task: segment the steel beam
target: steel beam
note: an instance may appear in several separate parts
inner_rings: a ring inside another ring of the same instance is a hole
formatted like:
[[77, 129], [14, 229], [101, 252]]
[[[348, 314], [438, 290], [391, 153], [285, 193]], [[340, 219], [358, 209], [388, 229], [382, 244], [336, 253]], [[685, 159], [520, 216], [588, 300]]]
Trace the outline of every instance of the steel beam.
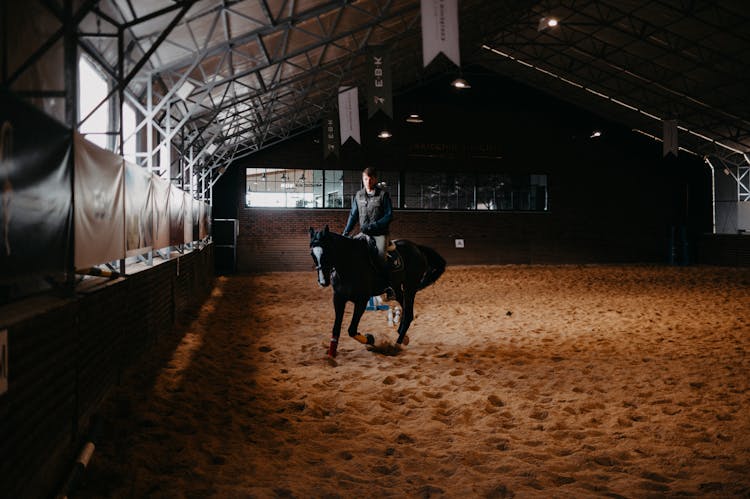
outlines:
[[7, 87], [10, 87], [22, 74], [36, 63], [53, 46], [65, 35], [68, 28], [75, 30], [82, 19], [89, 13], [91, 8], [99, 0], [86, 0], [76, 12], [67, 17], [59, 29], [54, 32], [31, 56], [26, 59], [12, 75], [5, 79]]
[[112, 97], [118, 91], [120, 87], [125, 88], [148, 61], [161, 44], [167, 37], [192, 6], [196, 0], [186, 0], [181, 6], [181, 10], [172, 20], [149, 49], [130, 71], [126, 77], [118, 82], [115, 88], [109, 92], [105, 99], [101, 102], [85, 117], [79, 122], [78, 126], [85, 122], [101, 105]]

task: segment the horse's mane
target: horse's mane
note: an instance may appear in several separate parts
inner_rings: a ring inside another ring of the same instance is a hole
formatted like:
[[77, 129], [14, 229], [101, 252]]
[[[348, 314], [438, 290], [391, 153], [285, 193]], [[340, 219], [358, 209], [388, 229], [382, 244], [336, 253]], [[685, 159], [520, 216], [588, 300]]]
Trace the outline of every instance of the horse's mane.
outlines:
[[333, 232], [329, 232], [327, 237], [331, 237], [335, 240], [344, 244], [350, 245], [351, 247], [355, 247], [359, 246], [365, 250], [367, 250], [367, 240], [363, 238], [361, 239], [357, 239], [349, 237]]

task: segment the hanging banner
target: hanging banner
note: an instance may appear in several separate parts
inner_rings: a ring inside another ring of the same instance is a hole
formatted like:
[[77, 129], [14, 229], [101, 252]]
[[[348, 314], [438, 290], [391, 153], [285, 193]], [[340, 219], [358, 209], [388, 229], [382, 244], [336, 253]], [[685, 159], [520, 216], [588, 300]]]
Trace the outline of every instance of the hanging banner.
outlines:
[[390, 59], [388, 51], [383, 46], [372, 46], [367, 53], [368, 62], [367, 83], [368, 118], [371, 117], [379, 110], [392, 118], [393, 116], [392, 93], [392, 81], [390, 67]]
[[170, 240], [169, 244], [173, 246], [182, 245], [185, 241], [185, 232], [184, 228], [185, 222], [184, 205], [185, 199], [183, 191], [174, 185], [171, 184], [169, 198], [169, 228]]
[[324, 155], [324, 159], [331, 155], [339, 156], [339, 132], [338, 113], [333, 112], [323, 119], [323, 133]]
[[153, 250], [153, 207], [151, 174], [147, 172], [144, 168], [125, 161], [125, 208], [126, 230], [126, 256], [133, 256]]
[[199, 200], [193, 199], [191, 204], [192, 206], [192, 240], [197, 241], [201, 240], [200, 234], [201, 214], [201, 208], [203, 203]]
[[351, 136], [356, 142], [361, 144], [360, 135], [359, 109], [358, 104], [358, 87], [349, 88], [345, 87], [339, 87], [338, 101], [339, 107], [340, 135], [342, 146]]
[[153, 244], [154, 248], [159, 249], [170, 246], [170, 213], [168, 204], [171, 184], [168, 180], [162, 178], [157, 175], [152, 175], [153, 203], [153, 230], [154, 240]]
[[183, 208], [184, 217], [183, 236], [184, 243], [189, 243], [194, 241], [193, 234], [193, 204], [194, 200], [190, 194], [186, 192], [183, 192], [184, 199]]
[[206, 237], [212, 236], [212, 207], [210, 204], [206, 203], [205, 217]]
[[79, 269], [125, 258], [124, 174], [124, 161], [122, 157], [95, 145], [76, 132], [74, 136], [74, 158], [75, 178], [74, 182], [75, 252], [75, 266]]
[[199, 202], [199, 239], [204, 240], [208, 235], [208, 216], [210, 212], [208, 203], [203, 202]]
[[678, 132], [676, 120], [663, 120], [663, 156], [666, 156], [671, 153], [678, 157], [679, 144], [678, 146]]
[[459, 33], [458, 20], [458, 0], [421, 0], [421, 15], [423, 50], [423, 66], [427, 67], [432, 60], [441, 52], [451, 60], [455, 65], [460, 67]]
[[72, 193], [70, 172], [71, 133], [59, 123], [0, 88], [0, 282], [15, 282], [18, 277], [46, 275], [71, 271], [71, 225]]

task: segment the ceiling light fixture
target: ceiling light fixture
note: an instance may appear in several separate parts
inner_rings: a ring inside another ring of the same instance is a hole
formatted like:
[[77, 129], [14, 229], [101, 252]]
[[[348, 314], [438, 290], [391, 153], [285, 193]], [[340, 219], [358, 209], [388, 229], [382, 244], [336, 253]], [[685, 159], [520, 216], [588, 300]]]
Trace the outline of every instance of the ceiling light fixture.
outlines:
[[555, 18], [551, 17], [542, 17], [539, 21], [538, 27], [538, 31], [542, 31], [548, 28], [553, 28], [559, 25], [559, 21]]
[[599, 130], [595, 130], [590, 136], [590, 138], [597, 138], [601, 136], [602, 134]]
[[423, 123], [423, 118], [417, 113], [412, 113], [406, 118], [406, 122], [411, 123], [415, 123], [415, 124], [419, 123]]
[[378, 133], [377, 137], [381, 139], [388, 139], [392, 137], [392, 135], [390, 131], [386, 129], [384, 129]]
[[452, 81], [451, 84], [454, 87], [458, 89], [467, 89], [471, 88], [471, 86], [466, 80], [461, 77], [459, 77]]

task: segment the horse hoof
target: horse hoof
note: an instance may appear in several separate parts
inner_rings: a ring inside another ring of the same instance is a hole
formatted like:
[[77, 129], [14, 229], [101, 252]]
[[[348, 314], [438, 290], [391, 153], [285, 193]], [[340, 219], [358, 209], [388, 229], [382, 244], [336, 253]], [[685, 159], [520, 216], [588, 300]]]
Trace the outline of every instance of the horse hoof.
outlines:
[[335, 358], [329, 355], [327, 355], [325, 360], [326, 360], [328, 364], [332, 367], [337, 367], [338, 365], [338, 364]]
[[375, 343], [375, 339], [373, 335], [369, 334], [366, 335], [367, 346], [368, 345], [374, 345]]
[[408, 345], [410, 340], [408, 335], [405, 335], [402, 341], [402, 345], [406, 346]]
[[[372, 335], [364, 335], [359, 334], [352, 336], [352, 338], [359, 342], [363, 344], [373, 344], [371, 343], [370, 343], [368, 337], [372, 339]], [[372, 341], [374, 342], [374, 338]]]

